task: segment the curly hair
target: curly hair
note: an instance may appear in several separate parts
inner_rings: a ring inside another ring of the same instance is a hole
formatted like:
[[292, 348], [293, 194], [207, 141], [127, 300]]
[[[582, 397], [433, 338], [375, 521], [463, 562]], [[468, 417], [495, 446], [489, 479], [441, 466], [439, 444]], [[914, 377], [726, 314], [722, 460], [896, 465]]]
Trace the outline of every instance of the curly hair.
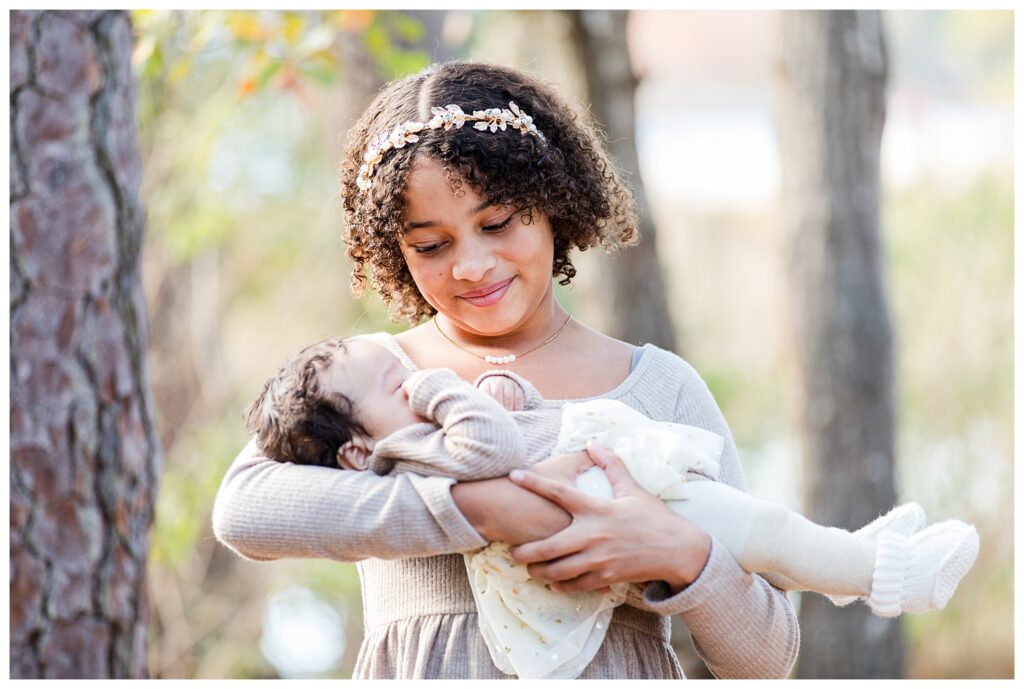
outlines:
[[[553, 277], [561, 276], [560, 284], [568, 285], [576, 272], [568, 254], [574, 246], [582, 251], [600, 244], [608, 253], [636, 243], [639, 237], [635, 200], [609, 157], [599, 134], [560, 98], [551, 86], [532, 76], [504, 66], [472, 62], [454, 61], [432, 65], [419, 73], [391, 83], [380, 92], [348, 134], [346, 152], [340, 166], [341, 197], [345, 216], [344, 239], [353, 268], [351, 286], [353, 296], [360, 297], [369, 285], [379, 293], [393, 315], [415, 323], [436, 313], [419, 292], [401, 252], [399, 240], [404, 231], [407, 177], [418, 154], [441, 162], [453, 192], [460, 195], [464, 183], [493, 205], [507, 205], [543, 213], [550, 221], [554, 236]], [[362, 194], [355, 183], [367, 144], [376, 135], [406, 121], [428, 121], [431, 106], [459, 105], [465, 112], [506, 107], [511, 100], [530, 116], [547, 141], [509, 131], [504, 135], [484, 134], [468, 126], [458, 129], [422, 130], [419, 142], [389, 151], [375, 169], [372, 188]]]
[[332, 338], [306, 347], [288, 361], [275, 375], [268, 379], [262, 391], [245, 412], [246, 425], [250, 433], [255, 436], [262, 451], [276, 461], [338, 468], [337, 450], [356, 436], [369, 437], [366, 429], [356, 417], [352, 400], [339, 393], [325, 394], [320, 385], [319, 374], [329, 366], [335, 351], [346, 350], [342, 338]]

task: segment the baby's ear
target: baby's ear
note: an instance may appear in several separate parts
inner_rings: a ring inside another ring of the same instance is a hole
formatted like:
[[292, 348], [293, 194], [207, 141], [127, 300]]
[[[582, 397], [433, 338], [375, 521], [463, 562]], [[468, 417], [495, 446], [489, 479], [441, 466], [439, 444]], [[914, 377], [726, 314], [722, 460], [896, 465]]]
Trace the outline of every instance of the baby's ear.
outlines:
[[356, 435], [352, 440], [344, 444], [338, 449], [336, 457], [338, 465], [343, 468], [361, 471], [368, 469], [369, 463], [369, 458], [372, 453], [372, 448], [366, 440]]

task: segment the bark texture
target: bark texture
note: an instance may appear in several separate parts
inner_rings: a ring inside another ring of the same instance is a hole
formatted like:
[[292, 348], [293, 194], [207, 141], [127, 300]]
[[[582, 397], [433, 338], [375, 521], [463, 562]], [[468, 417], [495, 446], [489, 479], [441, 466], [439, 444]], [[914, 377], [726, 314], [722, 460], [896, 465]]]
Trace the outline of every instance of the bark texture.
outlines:
[[160, 458], [152, 421], [145, 374], [145, 313], [138, 272], [143, 220], [138, 198], [141, 165], [137, 147], [131, 67], [132, 29], [127, 13], [92, 11], [11, 11], [10, 289], [10, 449], [10, 670], [12, 678], [138, 678], [146, 676], [146, 558]]
[[[857, 529], [894, 505], [894, 337], [886, 297], [880, 233], [880, 142], [884, 122], [887, 61], [880, 14], [876, 11], [787, 11], [782, 17], [778, 118], [783, 174], [783, 205], [787, 214], [790, 288], [801, 397], [799, 419], [803, 456], [807, 515], [816, 521], [849, 529]], [[904, 645], [899, 622], [873, 616], [863, 603], [838, 610], [823, 596], [808, 594], [803, 596], [800, 614], [803, 641], [796, 674], [802, 678], [901, 677]]]
[[633, 72], [628, 50], [626, 28], [629, 12], [618, 10], [568, 11], [572, 26], [573, 41], [583, 70], [593, 118], [607, 134], [609, 151], [633, 188], [641, 217], [641, 243], [601, 262], [602, 278], [594, 283], [604, 292], [602, 302], [610, 305], [609, 316], [600, 329], [608, 335], [633, 343], [649, 342], [671, 351], [678, 351], [657, 251], [656, 231], [642, 185], [636, 148], [635, 95], [638, 81]]

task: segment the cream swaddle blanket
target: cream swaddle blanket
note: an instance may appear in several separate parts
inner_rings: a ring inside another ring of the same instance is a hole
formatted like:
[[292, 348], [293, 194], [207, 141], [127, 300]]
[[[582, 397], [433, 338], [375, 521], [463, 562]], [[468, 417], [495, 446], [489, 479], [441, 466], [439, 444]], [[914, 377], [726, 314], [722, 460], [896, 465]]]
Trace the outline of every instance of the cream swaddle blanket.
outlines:
[[[506, 543], [493, 543], [477, 553], [465, 556], [469, 579], [477, 607], [480, 629], [494, 663], [503, 672], [524, 679], [561, 679], [577, 677], [597, 654], [615, 607], [624, 602], [629, 584], [617, 584], [607, 593], [565, 593], [552, 591], [547, 583], [532, 579], [524, 566], [512, 560]], [[590, 440], [617, 453], [641, 488], [664, 500], [686, 499], [686, 474], [692, 470], [714, 479], [718, 476], [723, 437], [703, 429], [669, 422], [655, 422], [619, 401], [600, 399], [564, 405], [555, 454], [582, 451]], [[577, 477], [577, 487], [590, 495], [612, 499], [612, 488], [603, 470], [595, 466]]]

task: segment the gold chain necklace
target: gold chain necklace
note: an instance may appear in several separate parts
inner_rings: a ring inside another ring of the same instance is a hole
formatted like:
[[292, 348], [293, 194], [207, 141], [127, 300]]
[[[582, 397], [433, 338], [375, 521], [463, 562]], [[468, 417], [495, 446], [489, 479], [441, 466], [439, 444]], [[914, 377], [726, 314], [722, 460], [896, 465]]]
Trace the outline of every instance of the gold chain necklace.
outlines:
[[564, 329], [572, 318], [571, 313], [554, 334], [538, 345], [518, 355], [514, 354], [499, 357], [490, 355], [481, 356], [465, 348], [456, 342], [442, 331], [436, 317], [432, 319], [436, 328], [442, 337], [459, 349], [468, 354], [474, 357], [496, 365], [509, 364], [524, 356], [537, 350], [553, 341]]

